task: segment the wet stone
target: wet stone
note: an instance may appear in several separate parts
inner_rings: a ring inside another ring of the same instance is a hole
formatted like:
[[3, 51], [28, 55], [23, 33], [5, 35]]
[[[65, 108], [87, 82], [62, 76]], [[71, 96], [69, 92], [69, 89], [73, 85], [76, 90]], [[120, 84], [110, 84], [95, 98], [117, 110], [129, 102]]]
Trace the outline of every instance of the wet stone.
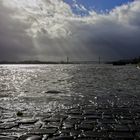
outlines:
[[68, 118], [69, 119], [82, 120], [85, 118], [81, 115], [69, 115]]
[[50, 122], [48, 123], [41, 128], [50, 128], [50, 127], [59, 129], [61, 127], [61, 123], [59, 122]]
[[20, 124], [30, 124], [28, 125], [33, 124], [34, 124], [39, 120], [37, 119], [24, 119], [17, 122]]
[[70, 109], [72, 110], [68, 110], [67, 112], [68, 116], [69, 114], [72, 115], [82, 115], [82, 111], [78, 109]]
[[129, 127], [125, 125], [120, 125], [116, 124], [118, 125], [114, 125], [114, 131], [127, 132], [129, 132]]
[[100, 112], [102, 112], [102, 114], [112, 116], [112, 113], [111, 108], [109, 109], [97, 110]]
[[93, 130], [94, 126], [95, 125], [85, 123], [81, 123], [81, 124], [77, 126], [77, 129], [84, 130]]
[[83, 120], [82, 123], [95, 125], [97, 124], [97, 120]]
[[115, 119], [103, 119], [98, 121], [101, 123], [104, 124], [116, 124], [117, 123]]
[[47, 140], [73, 140], [75, 139], [71, 136], [60, 136], [58, 137], [57, 137], [49, 139]]
[[119, 123], [122, 124], [133, 124], [134, 123], [133, 120], [123, 119], [119, 120]]
[[75, 140], [98, 140], [95, 138], [84, 137], [80, 137]]
[[73, 136], [75, 138], [76, 136], [76, 138], [81, 135], [82, 131], [80, 130], [73, 130], [70, 132], [70, 136]]
[[129, 132], [130, 133], [124, 132], [113, 132], [110, 134], [110, 138], [113, 139], [118, 139], [116, 140], [120, 139], [133, 140], [134, 140], [134, 138], [133, 134]]
[[1, 119], [0, 122], [3, 123], [5, 122], [10, 123], [18, 121], [18, 119], [16, 118], [9, 118], [7, 119]]
[[52, 135], [58, 130], [55, 128], [48, 128], [46, 129], [34, 129], [29, 131], [29, 133], [37, 135], [42, 135], [49, 134], [47, 135]]
[[62, 91], [51, 90], [50, 90], [45, 93], [56, 94], [62, 93], [60, 92]]
[[90, 110], [86, 111], [86, 109], [83, 113], [83, 115], [94, 115], [98, 113], [94, 110]]
[[99, 130], [101, 131], [110, 132], [114, 131], [113, 126], [109, 124], [103, 124], [99, 125]]
[[89, 131], [85, 131], [83, 134], [83, 136], [90, 138], [107, 138], [108, 136], [106, 132], [99, 132]]
[[103, 114], [102, 117], [102, 119], [113, 119], [112, 115], [107, 115]]
[[85, 103], [82, 107], [82, 110], [84, 110], [84, 112], [89, 111], [96, 111], [96, 107], [93, 105], [85, 105]]
[[16, 140], [18, 138], [14, 137], [2, 136], [0, 136], [0, 140]]
[[102, 117], [103, 116], [95, 115], [87, 115], [83, 117], [88, 120], [101, 119]]
[[13, 122], [14, 123], [10, 122], [12, 123], [4, 123], [0, 124], [0, 129], [10, 129], [14, 127], [18, 126], [18, 124]]
[[67, 123], [72, 124], [72, 125], [81, 123], [82, 120], [78, 119], [71, 118], [68, 118], [63, 122], [67, 124]]
[[132, 119], [136, 117], [133, 116], [128, 114], [123, 114], [125, 115], [120, 115], [119, 117], [120, 119], [124, 119], [129, 120], [129, 119], [134, 120]]
[[61, 129], [59, 132], [60, 135], [63, 136], [70, 136], [71, 129]]
[[42, 140], [42, 136], [32, 135], [24, 135], [20, 137], [19, 136], [18, 140]]
[[135, 135], [137, 139], [140, 139], [140, 132], [137, 132]]
[[52, 122], [60, 122], [62, 120], [58, 118], [56, 118], [52, 117], [54, 118], [49, 118], [42, 120], [47, 123]]
[[66, 129], [70, 129], [74, 127], [74, 124], [73, 124], [69, 122], [64, 122], [63, 125], [63, 127], [61, 128]]
[[135, 122], [136, 125], [140, 125], [140, 119], [136, 119]]
[[140, 132], [140, 126], [138, 126], [134, 124], [128, 124], [129, 130], [133, 132]]
[[69, 116], [65, 114], [63, 114], [59, 113], [61, 114], [57, 114], [51, 117], [56, 118], [60, 120], [60, 119], [64, 120], [65, 119]]

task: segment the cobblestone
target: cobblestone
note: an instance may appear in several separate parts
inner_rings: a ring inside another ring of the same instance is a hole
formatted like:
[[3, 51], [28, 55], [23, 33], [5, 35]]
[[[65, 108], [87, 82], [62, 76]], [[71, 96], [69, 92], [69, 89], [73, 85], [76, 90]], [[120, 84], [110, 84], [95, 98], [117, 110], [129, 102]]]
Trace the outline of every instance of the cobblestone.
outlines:
[[[103, 108], [99, 107], [94, 107], [94, 109], [92, 105], [82, 105], [79, 109], [79, 106], [61, 111], [60, 112], [52, 113], [52, 115], [41, 116], [39, 119], [39, 115], [35, 118], [27, 118], [23, 117], [12, 119], [14, 118], [7, 119], [3, 119], [0, 123], [0, 140], [107, 140], [105, 139], [114, 140], [136, 140], [140, 139], [140, 116], [139, 111], [138, 109], [122, 107], [109, 107]], [[135, 111], [135, 114], [131, 113]]]

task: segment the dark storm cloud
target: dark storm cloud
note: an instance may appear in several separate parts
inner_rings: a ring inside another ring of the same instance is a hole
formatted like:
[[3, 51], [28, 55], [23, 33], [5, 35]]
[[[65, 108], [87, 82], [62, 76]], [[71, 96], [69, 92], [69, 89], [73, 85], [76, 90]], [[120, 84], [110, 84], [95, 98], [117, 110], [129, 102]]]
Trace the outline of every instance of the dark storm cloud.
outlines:
[[[97, 60], [100, 55], [104, 60], [113, 59], [119, 59], [140, 56], [140, 17], [139, 19], [140, 11], [140, 1], [138, 0], [133, 2], [116, 8], [107, 14], [98, 14], [93, 11], [89, 11], [90, 15], [86, 17], [78, 17], [73, 14], [69, 6], [60, 0], [46, 0], [48, 1], [40, 0], [34, 0], [34, 4], [32, 3], [27, 3], [28, 0], [20, 1], [14, 0], [8, 4], [8, 0], [4, 0], [6, 1], [4, 5], [8, 8], [0, 6], [0, 59], [29, 59], [52, 60], [63, 60], [68, 56], [74, 60]], [[16, 9], [16, 13], [14, 10], [12, 14], [11, 10]]]
[[[110, 59], [112, 58], [117, 59], [124, 58], [135, 57], [140, 55], [140, 42], [139, 38], [140, 34], [140, 30], [139, 25], [135, 26], [119, 24], [111, 21], [106, 21], [104, 20], [97, 24], [85, 27], [85, 29], [83, 32], [79, 31], [79, 34], [83, 34], [82, 39], [83, 41], [84, 39], [86, 43], [85, 43], [91, 52], [96, 52], [94, 53], [104, 57], [104, 59]], [[137, 23], [137, 19], [136, 22], [134, 23]]]
[[25, 29], [29, 27], [28, 26], [24, 24], [19, 21], [12, 19], [10, 16], [14, 11], [11, 10], [3, 7], [4, 6], [0, 5], [0, 60], [21, 60], [19, 59], [33, 58], [29, 56], [32, 56], [34, 52], [35, 53], [33, 49], [33, 45], [30, 37], [26, 35]]

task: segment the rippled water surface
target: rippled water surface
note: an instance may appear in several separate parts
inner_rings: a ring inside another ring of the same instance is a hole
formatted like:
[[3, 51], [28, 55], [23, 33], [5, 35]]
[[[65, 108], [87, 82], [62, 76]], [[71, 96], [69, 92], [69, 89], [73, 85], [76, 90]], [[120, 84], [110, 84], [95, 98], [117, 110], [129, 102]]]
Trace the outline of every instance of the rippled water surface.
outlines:
[[19, 110], [27, 112], [33, 115], [40, 114], [45, 112], [58, 110], [68, 108], [79, 104], [86, 104], [90, 103], [98, 107], [98, 104], [114, 106], [116, 105], [119, 106], [129, 106], [139, 102], [140, 94], [140, 71], [134, 66], [122, 66], [100, 65], [0, 65], [0, 108], [8, 109], [12, 113], [19, 111]]

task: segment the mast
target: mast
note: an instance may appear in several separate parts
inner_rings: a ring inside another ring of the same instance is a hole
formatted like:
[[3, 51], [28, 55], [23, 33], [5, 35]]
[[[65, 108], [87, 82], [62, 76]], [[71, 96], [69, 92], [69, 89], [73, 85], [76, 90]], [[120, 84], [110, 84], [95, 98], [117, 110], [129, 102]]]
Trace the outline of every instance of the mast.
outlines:
[[69, 57], [67, 55], [67, 59], [66, 62], [69, 63]]
[[101, 64], [101, 57], [99, 55], [99, 64]]

